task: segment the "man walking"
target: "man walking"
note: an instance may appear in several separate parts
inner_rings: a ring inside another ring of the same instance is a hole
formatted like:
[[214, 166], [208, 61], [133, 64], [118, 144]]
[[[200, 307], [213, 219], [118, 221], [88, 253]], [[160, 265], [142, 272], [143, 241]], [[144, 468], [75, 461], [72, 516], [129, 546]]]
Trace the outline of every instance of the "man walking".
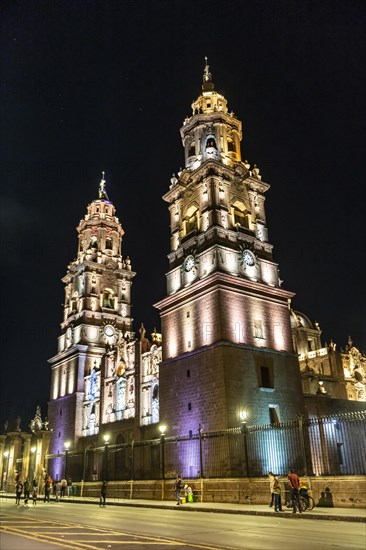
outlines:
[[292, 503], [293, 511], [293, 513], [296, 513], [296, 509], [298, 509], [299, 513], [302, 513], [300, 501], [299, 496], [300, 480], [297, 474], [292, 471], [294, 470], [290, 470], [287, 477], [288, 477], [291, 488], [290, 494], [290, 498]]
[[174, 485], [174, 489], [176, 496], [177, 501], [177, 505], [179, 505], [182, 503], [180, 495], [183, 483], [182, 482], [181, 476], [178, 475], [175, 481]]
[[27, 506], [28, 506], [28, 501], [30, 497], [30, 482], [28, 477], [27, 477], [24, 482], [24, 505]]

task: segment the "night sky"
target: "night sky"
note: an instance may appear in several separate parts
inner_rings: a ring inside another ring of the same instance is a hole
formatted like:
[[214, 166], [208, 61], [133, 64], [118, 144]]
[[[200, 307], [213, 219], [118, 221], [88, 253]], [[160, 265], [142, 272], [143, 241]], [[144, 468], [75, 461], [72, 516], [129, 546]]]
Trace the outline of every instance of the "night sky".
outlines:
[[352, 0], [280, 1], [193, 1], [169, 0], [77, 1], [1, 1], [1, 278], [1, 431], [5, 419], [20, 414], [24, 431], [39, 402], [44, 417], [49, 393], [50, 370], [47, 360], [56, 353], [63, 312], [64, 287], [61, 281], [78, 248], [76, 228], [89, 202], [97, 198], [102, 169], [106, 171], [107, 191], [125, 231], [122, 246], [123, 257], [130, 256], [136, 275], [132, 290], [134, 330], [144, 323], [148, 333], [159, 326], [159, 317], [152, 305], [165, 295], [170, 240], [168, 208], [161, 197], [168, 190], [171, 175], [185, 163], [179, 131], [185, 117], [191, 114], [191, 101], [200, 95], [205, 55], [208, 59], [216, 89], [227, 97], [229, 107], [243, 123], [242, 158], [259, 165], [263, 180], [271, 185], [266, 202], [269, 237], [285, 288], [296, 293], [292, 306], [320, 323], [323, 344], [331, 339], [344, 348], [350, 335], [358, 349], [366, 351], [365, 300], [365, 211], [365, 2]]

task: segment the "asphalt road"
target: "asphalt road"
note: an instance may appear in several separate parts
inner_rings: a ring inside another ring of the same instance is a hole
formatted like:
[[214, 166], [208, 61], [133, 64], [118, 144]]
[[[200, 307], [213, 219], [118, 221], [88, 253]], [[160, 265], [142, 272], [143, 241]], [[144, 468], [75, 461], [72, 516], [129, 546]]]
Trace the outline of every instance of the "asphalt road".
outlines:
[[242, 550], [267, 550], [271, 548], [296, 548], [296, 550], [364, 550], [366, 538], [366, 524], [326, 520], [303, 520], [300, 516], [290, 520], [279, 517], [264, 517], [202, 512], [185, 513], [179, 508], [171, 510], [108, 506], [103, 509], [93, 505], [62, 503], [39, 504], [35, 507], [21, 505], [17, 508], [12, 501], [1, 502], [1, 527], [0, 544], [1, 550], [51, 550], [56, 548], [94, 550], [110, 549], [136, 550], [146, 548], [157, 550], [167, 548], [185, 550], [201, 549]]

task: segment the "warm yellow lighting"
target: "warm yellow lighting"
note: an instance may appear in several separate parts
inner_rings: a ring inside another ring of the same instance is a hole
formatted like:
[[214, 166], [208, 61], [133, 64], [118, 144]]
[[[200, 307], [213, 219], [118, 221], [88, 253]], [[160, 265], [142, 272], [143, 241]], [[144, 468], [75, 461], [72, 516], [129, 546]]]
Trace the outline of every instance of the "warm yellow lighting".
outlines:
[[108, 443], [110, 439], [110, 435], [109, 434], [105, 434], [103, 435], [103, 439], [106, 445], [107, 443], [108, 445]]
[[34, 454], [36, 451], [36, 447], [32, 446], [34, 447], [31, 447], [31, 452]]
[[69, 450], [71, 444], [70, 441], [66, 441], [65, 443], [64, 441], [64, 446], [66, 450]]
[[161, 424], [160, 426], [159, 424], [159, 430], [162, 436], [163, 435], [164, 435], [166, 431], [167, 426], [165, 424]]
[[247, 411], [244, 409], [241, 410], [239, 415], [242, 422], [243, 423], [245, 423], [247, 421], [248, 415]]

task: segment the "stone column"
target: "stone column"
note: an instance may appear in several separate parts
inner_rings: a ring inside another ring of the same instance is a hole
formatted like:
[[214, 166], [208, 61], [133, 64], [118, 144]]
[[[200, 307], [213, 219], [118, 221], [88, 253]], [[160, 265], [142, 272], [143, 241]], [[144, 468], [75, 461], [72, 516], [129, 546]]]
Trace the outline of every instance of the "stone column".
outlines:
[[19, 432], [8, 432], [8, 436], [10, 439], [9, 443], [8, 470], [8, 482], [11, 487], [8, 488], [8, 490], [12, 491], [16, 476], [16, 472], [19, 474], [16, 460], [21, 457], [21, 450], [22, 440]]
[[38, 481], [39, 492], [43, 486], [45, 473], [48, 472], [48, 461], [46, 457], [49, 451], [49, 443], [51, 435], [51, 431], [43, 430], [37, 432], [37, 447], [36, 456], [35, 475]]
[[6, 440], [7, 436], [5, 435], [0, 435], [0, 474], [1, 490], [5, 490], [4, 482], [6, 482], [7, 476], [8, 457], [4, 456]]
[[22, 437], [24, 441], [23, 454], [22, 473], [23, 481], [29, 476], [30, 456], [30, 446], [31, 442], [32, 434], [25, 433], [21, 433], [21, 437]]

